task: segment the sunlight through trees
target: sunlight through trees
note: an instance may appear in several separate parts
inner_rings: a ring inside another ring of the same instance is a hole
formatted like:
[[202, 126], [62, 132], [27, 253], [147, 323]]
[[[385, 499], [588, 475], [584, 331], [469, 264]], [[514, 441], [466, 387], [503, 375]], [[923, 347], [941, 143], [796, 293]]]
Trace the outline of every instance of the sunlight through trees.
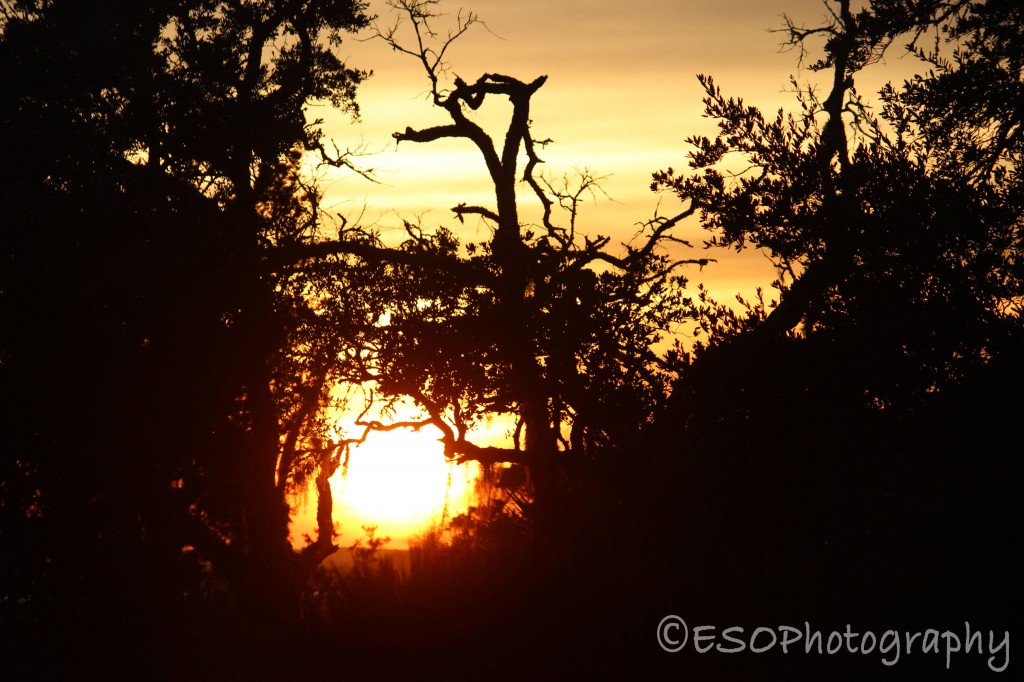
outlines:
[[[974, 624], [1009, 636], [1020, 627], [1020, 454], [1015, 446], [1024, 345], [1024, 6], [1015, 0], [822, 0], [823, 16], [785, 15], [776, 32], [797, 67], [790, 106], [770, 113], [733, 95], [710, 73], [698, 77], [712, 134], [663, 131], [691, 148], [676, 166], [653, 171], [650, 188], [675, 209], [615, 229], [634, 236], [624, 244], [593, 229], [581, 203], [602, 196], [602, 170], [560, 176], [544, 168], [551, 145], [533, 101], [554, 84], [542, 72], [515, 75], [452, 61], [452, 47], [485, 26], [474, 9], [448, 9], [437, 0], [390, 0], [379, 16], [357, 0], [102, 0], [0, 0], [0, 378], [6, 431], [0, 470], [0, 618], [5, 630], [0, 677], [14, 679], [276, 679], [333, 675], [497, 678], [674, 676], [863, 679], [878, 674], [878, 660], [668, 654], [654, 637], [657, 623], [699, 623], [842, 623], [916, 630]], [[380, 180], [363, 155], [367, 144], [328, 139], [318, 109], [359, 116], [358, 89], [374, 68], [346, 56], [354, 39], [376, 41], [421, 67], [431, 116], [412, 115], [393, 136], [397, 154], [460, 145], [475, 155], [488, 195], [462, 196], [442, 153], [432, 167], [435, 195], [451, 209], [439, 228], [405, 215], [397, 240], [363, 215], [326, 205], [319, 169], [342, 169], [368, 183]], [[776, 280], [734, 304], [710, 293], [701, 278], [724, 250], [767, 255]], [[920, 74], [867, 93], [867, 74], [901, 53]], [[932, 679], [939, 666], [922, 655], [899, 668], [902, 679]], [[986, 670], [983, 658], [959, 659], [958, 676]], [[522, 3], [531, 22], [545, 21], [542, 5]], [[626, 32], [631, 12], [616, 5], [614, 23]], [[594, 2], [580, 11], [607, 17], [610, 5]], [[609, 114], [576, 110], [580, 121]]]

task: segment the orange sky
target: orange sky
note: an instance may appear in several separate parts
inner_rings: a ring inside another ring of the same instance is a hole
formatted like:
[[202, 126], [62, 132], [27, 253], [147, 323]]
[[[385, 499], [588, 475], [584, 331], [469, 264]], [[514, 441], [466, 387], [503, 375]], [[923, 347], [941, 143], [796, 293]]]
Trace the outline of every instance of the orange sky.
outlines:
[[[660, 197], [648, 191], [651, 173], [664, 167], [685, 167], [688, 134], [712, 134], [714, 125], [702, 117], [701, 92], [696, 73], [711, 73], [723, 90], [770, 111], [793, 104], [792, 96], [782, 91], [797, 68], [794, 53], [779, 53], [780, 36], [767, 30], [781, 25], [783, 12], [815, 24], [825, 15], [820, 0], [665, 0], [562, 2], [473, 0], [440, 5], [443, 11], [455, 13], [460, 6], [477, 13], [491, 31], [476, 26], [456, 43], [450, 54], [453, 72], [470, 82], [484, 72], [500, 72], [528, 81], [543, 73], [550, 78], [533, 99], [534, 137], [556, 140], [542, 153], [548, 172], [556, 176], [582, 167], [610, 177], [602, 185], [612, 200], [603, 199], [587, 205], [580, 224], [590, 233], [612, 234], [620, 242], [634, 233], [636, 222], [652, 217]], [[448, 209], [459, 202], [488, 203], [491, 196], [482, 163], [468, 142], [447, 140], [421, 145], [408, 143], [396, 149], [390, 133], [408, 126], [419, 128], [446, 121], [425, 99], [427, 82], [414, 59], [393, 53], [379, 41], [349, 42], [346, 47], [349, 63], [373, 69], [375, 75], [360, 88], [361, 123], [355, 125], [326, 108], [311, 113], [327, 120], [326, 133], [342, 147], [364, 143], [377, 153], [363, 162], [379, 170], [380, 186], [342, 172], [322, 172], [328, 203], [351, 218], [367, 207], [366, 220], [396, 227], [398, 217], [422, 216], [426, 226], [456, 226]], [[721, 261], [690, 277], [706, 282], [723, 300], [773, 279], [766, 260], [758, 254], [715, 253]], [[662, 196], [661, 214], [669, 214], [681, 206], [671, 196]], [[369, 7], [385, 21], [394, 14], [377, 0]], [[703, 236], [693, 223], [684, 235], [699, 247]], [[461, 233], [469, 240], [479, 238], [481, 228], [468, 223]]]
[[[795, 53], [779, 53], [780, 36], [767, 30], [781, 26], [783, 12], [807, 24], [818, 24], [826, 14], [819, 0], [593, 0], [588, 1], [470, 0], [460, 6], [478, 13], [491, 32], [478, 26], [461, 38], [450, 51], [452, 71], [470, 82], [485, 72], [502, 73], [530, 81], [543, 73], [550, 78], [533, 100], [534, 139], [552, 138], [557, 143], [542, 151], [549, 173], [557, 176], [581, 167], [609, 177], [602, 185], [611, 198], [587, 204], [577, 227], [590, 234], [609, 234], [621, 242], [635, 232], [637, 222], [652, 217], [660, 198], [649, 191], [650, 173], [668, 167], [685, 168], [688, 135], [714, 133], [714, 124], [703, 118], [698, 72], [712, 75], [727, 95], [739, 96], [769, 112], [796, 104], [786, 91], [791, 73], [806, 81], [815, 74], [798, 71]], [[363, 120], [355, 125], [328, 107], [315, 108], [310, 115], [325, 118], [325, 131], [341, 148], [363, 144], [378, 153], [363, 159], [363, 165], [376, 168], [382, 184], [376, 186], [352, 174], [333, 170], [319, 172], [327, 204], [353, 220], [365, 209], [363, 223], [378, 223], [386, 233], [397, 234], [401, 219], [419, 216], [422, 225], [459, 227], [448, 209], [461, 202], [491, 205], [493, 193], [481, 160], [467, 140], [444, 140], [427, 144], [407, 143], [396, 149], [391, 132], [449, 122], [426, 101], [427, 80], [416, 61], [392, 52], [381, 41], [349, 42], [344, 47], [350, 65], [373, 69], [374, 75], [358, 91]], [[746, 295], [775, 277], [765, 258], [757, 253], [714, 252], [719, 262], [688, 274], [693, 282], [703, 281], [720, 300], [729, 302], [737, 291]], [[700, 257], [703, 234], [694, 220], [682, 234], [698, 247], [681, 257]], [[458, 233], [466, 240], [479, 240], [487, 233], [469, 219]], [[344, 546], [361, 534], [355, 521], [342, 519]], [[895, 51], [885, 74], [913, 67]], [[664, 195], [660, 213], [670, 215], [682, 207], [676, 199]], [[381, 1], [375, 0], [369, 6], [387, 24], [393, 15]], [[519, 194], [528, 217], [532, 199], [525, 190]], [[457, 13], [460, 4], [448, 3], [440, 9]], [[877, 89], [861, 80], [861, 92]], [[881, 69], [867, 75], [882, 82]], [[392, 546], [404, 547], [404, 538], [396, 537]]]

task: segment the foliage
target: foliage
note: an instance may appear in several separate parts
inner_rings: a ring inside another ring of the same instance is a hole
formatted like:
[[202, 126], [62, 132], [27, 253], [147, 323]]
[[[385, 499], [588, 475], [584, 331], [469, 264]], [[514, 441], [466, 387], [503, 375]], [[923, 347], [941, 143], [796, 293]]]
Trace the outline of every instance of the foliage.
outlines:
[[[781, 36], [804, 59], [811, 55], [811, 76], [827, 84], [823, 94], [794, 80], [794, 110], [770, 114], [724, 94], [710, 77], [703, 77], [705, 112], [719, 125], [716, 136], [693, 136], [689, 170], [656, 172], [653, 185], [697, 207], [711, 248], [759, 248], [779, 269], [775, 302], [762, 293], [730, 307], [699, 291], [695, 301], [700, 339], [694, 351], [679, 358], [680, 377], [650, 439], [659, 455], [649, 473], [651, 535], [682, 540], [650, 562], [654, 571], [668, 565], [658, 598], [712, 621], [829, 621], [921, 623], [970, 612], [1012, 630], [1019, 627], [1016, 544], [1024, 520], [1014, 484], [1022, 466], [1018, 452], [997, 443], [1013, 441], [1014, 388], [1021, 380], [1021, 232], [1024, 210], [1020, 200], [1021, 20], [1019, 3], [928, 0], [924, 2], [828, 0], [829, 22], [810, 28], [788, 18]], [[921, 60], [921, 75], [883, 89], [873, 106], [856, 91], [865, 67], [881, 64], [902, 42]], [[852, 664], [809, 677], [870, 677]], [[927, 679], [933, 671], [901, 670], [900, 677]], [[763, 675], [771, 663], [757, 662], [750, 672]]]
[[[609, 248], [610, 238], [587, 234], [575, 224], [581, 198], [599, 189], [592, 173], [559, 185], [538, 174], [539, 150], [548, 142], [534, 139], [529, 114], [530, 100], [546, 80], [543, 76], [529, 82], [499, 74], [484, 74], [471, 84], [451, 75], [445, 56], [452, 43], [479, 21], [473, 13], [461, 14], [446, 35], [434, 29], [437, 18], [433, 2], [394, 2], [399, 18], [395, 24], [375, 26], [377, 38], [421, 62], [431, 86], [430, 100], [451, 119], [449, 124], [394, 133], [397, 142], [427, 143], [443, 138], [463, 139], [480, 153], [495, 191], [494, 207], [457, 204], [452, 210], [461, 225], [468, 218], [479, 220], [491, 230], [491, 237], [479, 243], [460, 241], [456, 228], [442, 228], [429, 235], [420, 225], [406, 223], [406, 242], [390, 248], [373, 231], [350, 229], [323, 248], [348, 254], [344, 268], [337, 269], [328, 307], [352, 307], [358, 301], [385, 301], [383, 316], [361, 315], [336, 320], [346, 331], [349, 381], [372, 384], [385, 403], [410, 396], [422, 410], [422, 418], [400, 426], [439, 428], [448, 456], [485, 463], [516, 462], [528, 465], [535, 497], [554, 489], [552, 467], [581, 467], [631, 440], [665, 397], [670, 377], [653, 348], [687, 316], [679, 267], [685, 262], [671, 257], [666, 246], [678, 240], [672, 230], [685, 215], [650, 220], [618, 256]], [[496, 413], [514, 416], [514, 447], [481, 446], [473, 442], [473, 427]], [[474, 112], [497, 100], [512, 104], [506, 129], [492, 137], [474, 118]], [[543, 215], [540, 225], [524, 224], [517, 189], [523, 185]], [[393, 429], [397, 424], [363, 420], [366, 429]], [[555, 224], [557, 206], [566, 209], [568, 225]]]
[[[670, 191], [698, 206], [712, 246], [742, 248], [749, 245], [769, 253], [785, 282], [779, 303], [756, 326], [761, 337], [796, 332], [810, 342], [828, 343], [849, 362], [858, 362], [865, 396], [881, 405], [910, 405], [991, 359], [997, 339], [1017, 322], [1022, 291], [1018, 122], [1015, 106], [1003, 96], [1020, 86], [1020, 51], [1007, 36], [1021, 30], [1017, 8], [1001, 3], [930, 2], [921, 4], [921, 13], [908, 18], [905, 3], [881, 3], [854, 14], [848, 2], [839, 2], [832, 24], [811, 30], [788, 22], [788, 41], [802, 50], [811, 36], [824, 35], [826, 57], [812, 65], [812, 70], [833, 72], [831, 92], [821, 101], [813, 89], [797, 90], [799, 110], [770, 118], [739, 100], [726, 98], [710, 77], [703, 77], [706, 114], [719, 122], [716, 138], [692, 137], [691, 174], [680, 174], [671, 169], [655, 174], [653, 188]], [[883, 90], [881, 114], [874, 116], [854, 90], [855, 75], [905, 33], [910, 35], [910, 49], [941, 70]], [[949, 41], [959, 41], [952, 62], [944, 60], [940, 47], [925, 53], [914, 42], [931, 26], [943, 27]]]
[[[363, 5], [348, 0], [100, 2], [8, 0], [0, 5], [0, 173], [6, 197], [0, 208], [0, 379], [7, 430], [0, 477], [2, 619], [20, 653], [12, 677], [56, 677], [61, 658], [117, 677], [280, 677], [300, 666], [337, 673], [330, 636], [370, 648], [366, 673], [379, 673], [381, 655], [417, 640], [430, 661], [505, 673], [558, 653], [568, 674], [652, 648], [649, 625], [679, 604], [723, 623], [723, 615], [868, 617], [878, 604], [901, 604], [897, 619], [947, 618], [958, 609], [1001, 617], [1001, 590], [1020, 574], [1009, 538], [1019, 536], [1018, 456], [1004, 453], [1019, 405], [1005, 399], [1021, 379], [1023, 14], [1012, 0], [877, 0], [856, 11], [849, 0], [829, 1], [833, 21], [809, 29], [788, 19], [783, 36], [805, 58], [823, 38], [823, 56], [810, 67], [830, 80], [828, 95], [797, 87], [796, 111], [771, 116], [723, 94], [710, 76], [701, 79], [718, 135], [693, 138], [689, 172], [657, 172], [653, 185], [684, 200], [679, 214], [651, 219], [620, 250], [578, 225], [580, 200], [600, 187], [594, 174], [558, 182], [538, 171], [546, 141], [533, 136], [530, 99], [546, 83], [487, 72], [471, 83], [453, 76], [446, 60], [451, 44], [480, 21], [470, 12], [438, 32], [435, 0], [395, 0], [404, 23], [373, 26], [376, 37], [421, 63], [444, 124], [394, 133], [399, 144], [464, 141], [481, 153], [494, 189], [494, 206], [455, 204], [453, 225], [432, 231], [409, 221], [402, 244], [390, 244], [374, 228], [327, 221], [317, 188], [300, 171], [310, 157], [358, 172], [349, 153], [331, 154], [306, 105], [323, 99], [355, 114], [354, 88], [367, 76], [336, 57], [343, 36], [369, 23]], [[449, 457], [484, 463], [481, 504], [417, 547], [409, 582], [379, 560], [382, 538], [355, 544], [356, 577], [338, 581], [315, 567], [336, 547], [328, 479], [371, 430], [438, 428]], [[760, 292], [737, 309], [713, 300], [702, 287], [689, 298], [680, 268], [710, 259], [675, 259], [678, 225], [698, 215], [714, 248], [762, 248], [779, 269], [777, 303]], [[860, 74], [904, 40], [929, 71], [881, 91], [876, 113], [855, 92]], [[302, 552], [288, 546], [288, 495], [313, 481], [318, 493], [318, 534]], [[345, 384], [373, 394], [353, 436], [336, 425]], [[512, 447], [476, 443], [473, 428], [496, 414], [515, 419]], [[703, 334], [693, 349], [656, 350], [671, 333], [694, 326]], [[492, 137], [475, 113], [497, 103], [511, 115]], [[491, 236], [475, 244], [462, 237], [467, 218], [488, 227]], [[542, 216], [535, 225], [521, 218], [524, 193]], [[420, 416], [395, 416], [404, 396], [419, 404]]]
[[342, 37], [366, 24], [363, 5], [347, 0], [304, 2], [33, 2], [14, 0], [1, 4], [0, 63], [0, 146], [5, 203], [0, 210], [2, 248], [0, 362], [6, 414], [13, 416], [3, 463], [3, 524], [21, 550], [3, 564], [4, 608], [63, 639], [60, 611], [69, 600], [82, 604], [83, 618], [114, 619], [164, 609], [179, 615], [190, 608], [182, 599], [207, 579], [208, 569], [229, 583], [246, 605], [258, 598], [289, 612], [295, 576], [317, 558], [294, 556], [289, 545], [284, 483], [293, 471], [277, 472], [283, 434], [314, 415], [294, 399], [320, 401], [315, 377], [291, 355], [289, 328], [307, 305], [278, 295], [289, 274], [272, 253], [313, 240], [317, 197], [296, 174], [303, 153], [325, 154], [318, 122], [307, 119], [306, 104], [325, 99], [355, 115], [354, 91], [366, 73], [346, 66], [336, 54]]

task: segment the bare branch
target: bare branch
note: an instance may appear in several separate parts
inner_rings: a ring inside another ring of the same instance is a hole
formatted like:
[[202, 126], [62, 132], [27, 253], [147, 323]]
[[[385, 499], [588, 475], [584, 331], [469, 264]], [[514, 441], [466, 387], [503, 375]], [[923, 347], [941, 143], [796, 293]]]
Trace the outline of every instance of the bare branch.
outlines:
[[505, 448], [490, 446], [478, 446], [468, 441], [461, 441], [453, 444], [452, 452], [457, 455], [457, 463], [461, 464], [471, 461], [475, 461], [485, 465], [504, 463], [515, 464], [535, 464], [535, 458], [529, 456], [526, 451], [510, 448]]
[[571, 184], [569, 175], [562, 176], [560, 184], [557, 188], [552, 180], [542, 175], [540, 179], [546, 190], [543, 194], [552, 196], [561, 208], [569, 214], [569, 226], [568, 230], [551, 225], [549, 219], [544, 223], [550, 234], [565, 246], [572, 244], [575, 240], [576, 227], [580, 204], [587, 195], [596, 199], [598, 194], [610, 199], [603, 189], [600, 183], [611, 176], [598, 176], [586, 168], [581, 171], [577, 170], [575, 174], [576, 182]]
[[551, 222], [551, 211], [553, 203], [538, 182], [534, 174], [534, 170], [537, 165], [544, 162], [536, 153], [536, 145], [545, 146], [552, 140], [534, 141], [531, 132], [527, 126], [524, 137], [524, 145], [527, 156], [527, 164], [524, 169], [523, 180], [529, 185], [540, 202], [543, 210], [542, 224], [551, 236], [560, 241], [566, 247], [569, 242], [562, 241], [561, 235], [565, 232], [555, 228]]
[[334, 151], [333, 155], [328, 152], [321, 139], [312, 145], [312, 151], [318, 151], [320, 158], [320, 166], [330, 166], [336, 168], [345, 168], [376, 184], [381, 184], [376, 175], [376, 168], [364, 168], [355, 164], [351, 159], [367, 155], [366, 146], [361, 145], [355, 149], [346, 148], [343, 152], [332, 139], [331, 144]]
[[451, 209], [461, 223], [464, 222], [464, 216], [474, 214], [479, 215], [495, 223], [499, 222], [500, 218], [496, 213], [486, 208], [478, 206], [468, 206], [464, 203], [461, 203]]
[[[449, 29], [442, 40], [432, 26], [433, 20], [444, 15], [435, 10], [440, 0], [389, 0], [388, 5], [400, 14], [393, 24], [383, 26], [375, 21], [371, 25], [371, 40], [376, 39], [382, 40], [395, 51], [413, 57], [420, 62], [431, 84], [431, 95], [435, 104], [441, 105], [445, 93], [440, 87], [440, 80], [450, 69], [445, 57], [451, 45], [473, 26], [478, 24], [487, 27], [472, 10], [464, 13], [461, 9], [457, 15], [455, 25]], [[399, 35], [404, 24], [403, 16], [410, 23], [416, 47], [407, 47]]]
[[471, 261], [463, 260], [453, 256], [423, 251], [410, 251], [380, 246], [365, 241], [343, 240], [291, 245], [276, 250], [265, 260], [271, 269], [345, 254], [359, 257], [367, 261], [389, 263], [448, 272], [473, 283], [488, 285], [492, 283], [493, 277], [484, 268], [474, 265]]
[[404, 132], [396, 132], [391, 135], [397, 142], [406, 141], [425, 143], [434, 141], [445, 138], [461, 138], [469, 136], [469, 130], [459, 125], [446, 125], [444, 126], [437, 126], [421, 130], [415, 130], [408, 126]]

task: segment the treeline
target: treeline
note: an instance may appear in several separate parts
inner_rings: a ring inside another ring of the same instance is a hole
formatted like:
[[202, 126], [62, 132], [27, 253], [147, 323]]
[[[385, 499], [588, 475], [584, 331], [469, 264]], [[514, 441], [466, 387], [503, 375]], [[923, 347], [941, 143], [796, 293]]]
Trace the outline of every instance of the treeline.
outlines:
[[[671, 656], [658, 649], [654, 627], [668, 613], [722, 627], [812, 622], [824, 629], [963, 626], [1019, 631], [1020, 455], [1015, 431], [1023, 369], [1022, 300], [1024, 10], [1013, 0], [829, 1], [830, 22], [809, 27], [787, 18], [783, 35], [828, 82], [827, 93], [798, 89], [792, 111], [771, 116], [726, 95], [705, 75], [705, 111], [720, 127], [715, 138], [692, 137], [688, 170], [655, 172], [651, 188], [679, 198], [679, 214], [654, 219], [621, 251], [577, 222], [577, 203], [596, 187], [591, 175], [555, 183], [538, 172], [544, 141], [533, 138], [529, 100], [546, 82], [493, 74], [447, 83], [446, 48], [479, 21], [471, 12], [441, 30], [434, 1], [397, 1], [397, 24], [371, 18], [356, 2], [51, 2], [0, 2], [0, 169], [2, 237], [0, 367], [6, 429], [0, 493], [4, 669], [14, 679], [48, 679], [62, 670], [95, 669], [115, 678], [279, 677], [293, 671], [387, 674], [394, 650], [415, 654], [408, 675], [635, 673], [640, 665], [729, 676], [777, 669], [793, 677], [882, 674], [879, 662]], [[372, 227], [333, 221], [320, 208], [319, 188], [299, 171], [303, 157], [365, 173], [306, 116], [306, 104], [324, 100], [357, 115], [356, 87], [368, 74], [339, 60], [337, 46], [361, 29], [420, 62], [446, 124], [394, 133], [400, 144], [457, 139], [479, 151], [495, 190], [494, 206], [455, 205], [454, 219], [484, 221], [491, 237], [476, 244], [408, 222], [403, 244], [386, 244]], [[371, 563], [340, 583], [317, 567], [335, 548], [328, 480], [369, 430], [436, 427], [449, 457], [483, 464], [488, 493], [471, 516], [423, 543], [407, 583]], [[687, 280], [715, 254], [685, 247], [679, 226], [699, 219], [710, 248], [761, 248], [780, 272], [772, 294], [727, 306]], [[883, 89], [873, 110], [855, 90], [859, 72], [907, 46], [923, 75]], [[289, 495], [306, 488], [317, 492], [318, 535], [299, 552], [288, 544]], [[357, 433], [341, 433], [330, 419], [341, 384], [373, 389]], [[517, 425], [509, 448], [474, 444], [472, 427], [492, 414], [511, 414]], [[492, 140], [471, 113], [497, 99], [511, 104], [507, 131]], [[655, 352], [666, 331], [693, 330], [697, 343]], [[938, 674], [940, 663], [923, 658], [895, 669], [901, 677]], [[401, 424], [385, 419], [399, 399], [412, 399], [421, 413]], [[518, 206], [529, 199], [544, 209], [541, 225], [522, 225]], [[977, 656], [962, 669], [984, 670]]]

